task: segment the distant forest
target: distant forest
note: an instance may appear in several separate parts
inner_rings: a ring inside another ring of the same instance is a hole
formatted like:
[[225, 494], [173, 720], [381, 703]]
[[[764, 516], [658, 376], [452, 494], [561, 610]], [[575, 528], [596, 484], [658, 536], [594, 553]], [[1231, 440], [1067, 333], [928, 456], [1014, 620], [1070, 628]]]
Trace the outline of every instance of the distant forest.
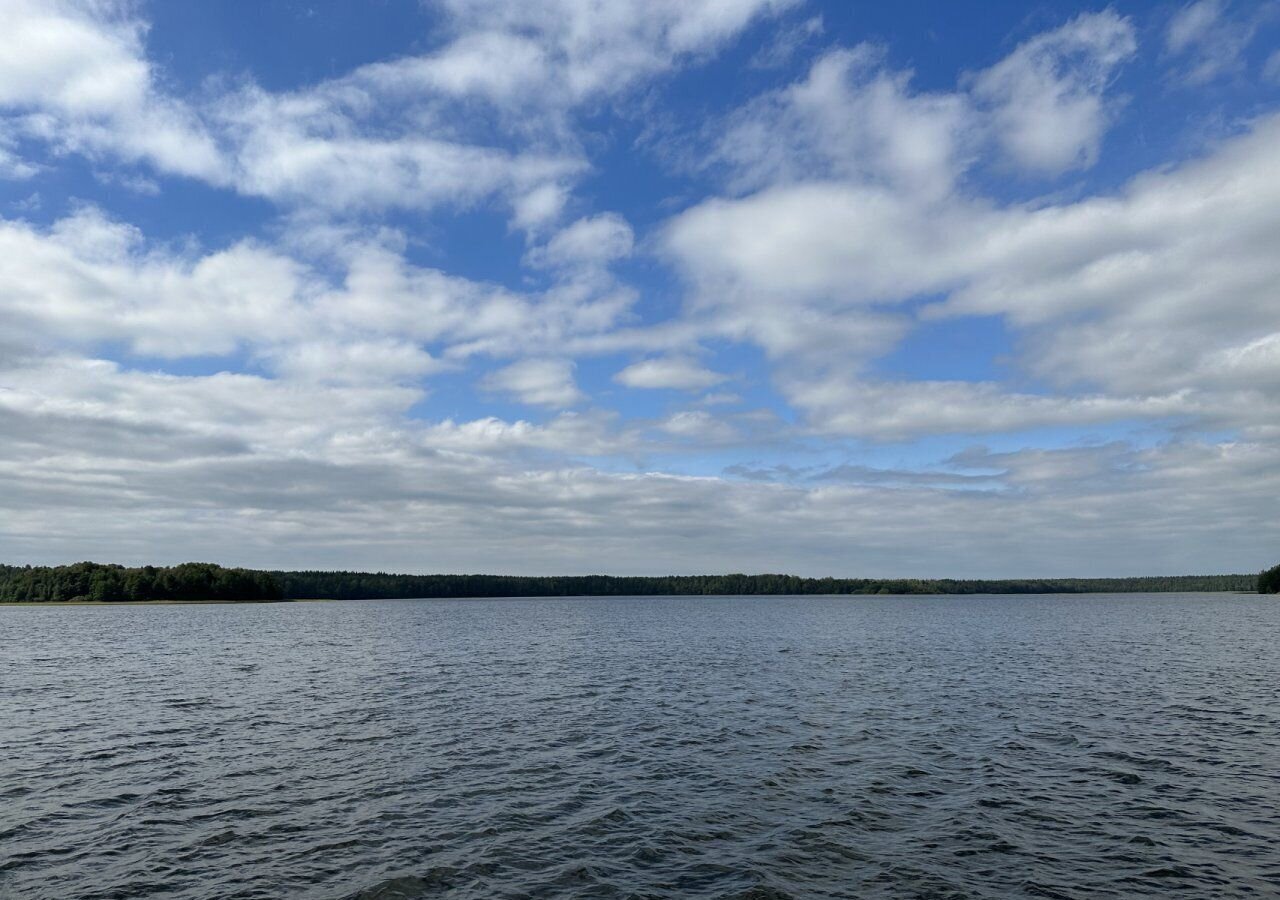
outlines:
[[675, 595], [932, 594], [1008, 594], [1198, 591], [1255, 591], [1258, 586], [1258, 575], [1167, 576], [1101, 579], [960, 580], [804, 578], [779, 574], [634, 577], [582, 576], [402, 575], [379, 573], [304, 571], [300, 572], [271, 572], [279, 581], [286, 599], [337, 599]]
[[0, 566], [0, 602], [147, 601], [274, 601], [278, 600], [668, 595], [939, 594], [1017, 594], [1200, 591], [1245, 591], [1280, 592], [1280, 565], [1259, 575], [1163, 576], [1123, 578], [1000, 580], [803, 578], [776, 574], [633, 577], [583, 576], [409, 575], [380, 573], [305, 571], [260, 571], [222, 567], [207, 563], [188, 563], [171, 567], [132, 568], [83, 562], [61, 567]]
[[55, 567], [22, 567], [0, 566], [0, 602], [235, 601], [277, 601], [283, 599], [279, 582], [271, 573], [200, 563], [187, 563], [171, 567], [148, 566], [137, 568], [82, 562], [71, 565]]
[[1259, 574], [1257, 587], [1258, 593], [1275, 594], [1280, 593], [1280, 564]]

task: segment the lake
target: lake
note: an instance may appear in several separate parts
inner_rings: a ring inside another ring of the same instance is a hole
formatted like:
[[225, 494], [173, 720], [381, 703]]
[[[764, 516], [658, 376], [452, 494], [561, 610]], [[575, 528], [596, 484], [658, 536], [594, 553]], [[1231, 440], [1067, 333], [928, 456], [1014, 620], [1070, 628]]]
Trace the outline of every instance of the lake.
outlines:
[[0, 607], [0, 897], [57, 898], [725, 897], [1043, 898], [1280, 896], [1280, 600], [1227, 594], [1050, 596], [644, 598], [348, 602], [226, 606]]

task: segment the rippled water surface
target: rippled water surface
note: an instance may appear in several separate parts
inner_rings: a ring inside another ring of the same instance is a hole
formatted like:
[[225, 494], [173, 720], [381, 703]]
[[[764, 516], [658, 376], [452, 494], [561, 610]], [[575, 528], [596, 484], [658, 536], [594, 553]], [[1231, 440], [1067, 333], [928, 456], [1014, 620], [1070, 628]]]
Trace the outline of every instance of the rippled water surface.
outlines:
[[1280, 601], [1252, 596], [1186, 594], [1045, 597], [783, 598], [648, 598], [361, 602], [234, 606], [0, 608], [0, 897], [120, 897], [401, 898], [420, 897], [1280, 897]]

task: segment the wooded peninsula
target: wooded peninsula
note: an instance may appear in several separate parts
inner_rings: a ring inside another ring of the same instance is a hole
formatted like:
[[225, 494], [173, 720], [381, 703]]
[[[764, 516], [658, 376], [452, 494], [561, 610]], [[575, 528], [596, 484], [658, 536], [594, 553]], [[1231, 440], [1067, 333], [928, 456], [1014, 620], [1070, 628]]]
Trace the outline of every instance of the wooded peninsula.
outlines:
[[136, 567], [81, 562], [63, 567], [0, 566], [0, 603], [46, 602], [268, 602], [284, 600], [676, 595], [957, 594], [1019, 594], [1163, 592], [1243, 592], [1280, 593], [1280, 565], [1258, 575], [1159, 576], [1118, 578], [1022, 579], [1003, 580], [812, 578], [775, 574], [614, 577], [598, 575], [585, 576], [419, 575], [338, 571], [266, 571], [223, 567], [209, 563], [186, 563], [170, 567]]

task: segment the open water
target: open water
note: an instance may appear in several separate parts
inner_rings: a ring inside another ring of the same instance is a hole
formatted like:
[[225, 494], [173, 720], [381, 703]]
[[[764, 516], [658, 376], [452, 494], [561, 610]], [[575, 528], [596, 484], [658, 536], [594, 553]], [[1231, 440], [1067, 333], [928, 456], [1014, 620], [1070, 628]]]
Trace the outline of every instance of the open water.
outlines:
[[229, 606], [0, 607], [0, 896], [7, 898], [610, 898], [921, 898], [1280, 897], [1280, 600], [1241, 594], [1064, 596], [647, 598], [356, 602]]

